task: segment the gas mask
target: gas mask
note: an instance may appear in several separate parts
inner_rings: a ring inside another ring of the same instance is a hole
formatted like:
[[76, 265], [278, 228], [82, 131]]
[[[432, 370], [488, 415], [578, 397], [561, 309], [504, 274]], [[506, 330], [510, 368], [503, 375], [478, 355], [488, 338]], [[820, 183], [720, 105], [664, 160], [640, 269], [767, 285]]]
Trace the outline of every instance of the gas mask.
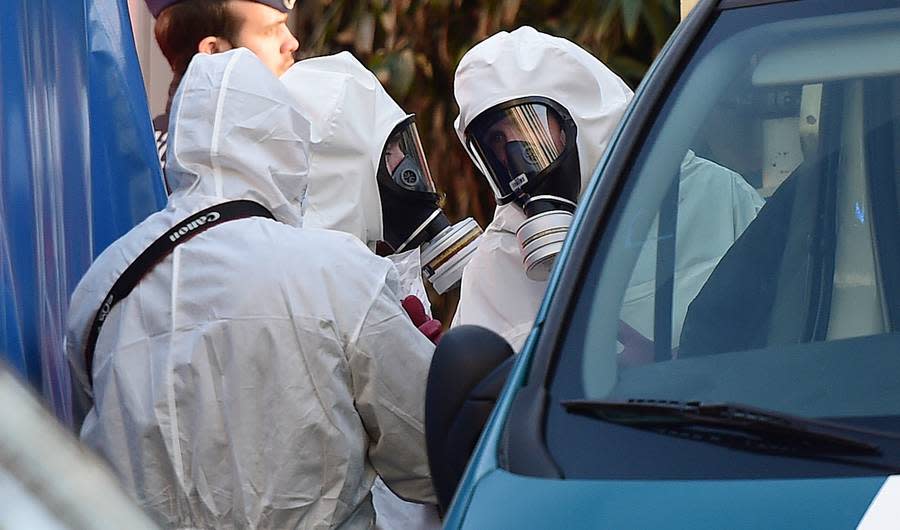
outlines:
[[438, 293], [442, 294], [459, 283], [464, 267], [468, 262], [477, 246], [482, 230], [474, 219], [469, 218], [452, 225], [439, 206], [441, 198], [437, 192], [426, 161], [413, 116], [409, 116], [394, 128], [385, 145], [380, 159], [377, 178], [382, 207], [383, 239], [393, 253], [401, 253], [421, 246], [422, 269], [423, 277], [429, 281]]
[[465, 130], [466, 147], [477, 166], [487, 177], [499, 204], [516, 203], [524, 212], [527, 219], [518, 229], [516, 235], [522, 250], [524, 266], [528, 278], [537, 281], [546, 280], [564, 241], [573, 216], [581, 185], [575, 123], [568, 111], [554, 100], [542, 97], [527, 97], [508, 101], [495, 106], [479, 114]]

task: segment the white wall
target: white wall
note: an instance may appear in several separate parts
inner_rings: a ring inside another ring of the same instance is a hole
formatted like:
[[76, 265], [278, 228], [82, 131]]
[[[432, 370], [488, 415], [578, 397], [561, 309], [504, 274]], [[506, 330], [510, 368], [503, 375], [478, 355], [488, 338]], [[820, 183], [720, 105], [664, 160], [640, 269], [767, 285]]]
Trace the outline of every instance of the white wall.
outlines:
[[172, 75], [169, 65], [162, 54], [155, 40], [153, 31], [154, 19], [147, 8], [144, 0], [128, 0], [129, 9], [137, 52], [142, 70], [145, 88], [147, 92], [151, 116], [155, 117], [164, 111], [168, 95], [168, 90]]

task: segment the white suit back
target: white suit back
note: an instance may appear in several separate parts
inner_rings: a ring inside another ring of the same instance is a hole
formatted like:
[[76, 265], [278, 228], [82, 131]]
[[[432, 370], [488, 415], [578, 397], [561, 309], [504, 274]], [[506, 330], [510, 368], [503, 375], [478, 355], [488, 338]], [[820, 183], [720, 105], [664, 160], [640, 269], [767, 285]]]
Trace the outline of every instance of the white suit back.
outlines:
[[[170, 129], [169, 177], [175, 189], [165, 210], [155, 213], [107, 249], [95, 262], [72, 296], [66, 349], [90, 407], [81, 432], [83, 440], [107, 459], [137, 501], [165, 527], [227, 528], [369, 528], [373, 521], [369, 491], [377, 471], [401, 496], [433, 502], [423, 435], [424, 389], [432, 348], [400, 308], [395, 269], [348, 234], [302, 228], [301, 204], [306, 185], [309, 124], [280, 83], [247, 49], [194, 58], [175, 98]], [[84, 367], [83, 349], [88, 326], [108, 289], [130, 262], [156, 238], [184, 218], [211, 205], [235, 199], [253, 199], [272, 211], [277, 220], [255, 218], [226, 222], [188, 240], [157, 265], [109, 315], [98, 340], [92, 367]], [[93, 395], [86, 383], [86, 369], [93, 371]]]

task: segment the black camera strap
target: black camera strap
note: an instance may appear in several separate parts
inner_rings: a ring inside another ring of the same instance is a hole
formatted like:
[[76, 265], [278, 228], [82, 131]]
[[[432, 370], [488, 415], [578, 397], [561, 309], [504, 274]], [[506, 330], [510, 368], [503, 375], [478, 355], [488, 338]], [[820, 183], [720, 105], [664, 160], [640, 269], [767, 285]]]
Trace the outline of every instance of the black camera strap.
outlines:
[[92, 386], [92, 366], [96, 344], [101, 329], [112, 308], [129, 294], [145, 275], [167, 256], [173, 252], [176, 247], [200, 233], [225, 222], [252, 217], [263, 217], [274, 219], [273, 214], [259, 203], [248, 200], [235, 200], [210, 207], [192, 215], [175, 225], [155, 241], [134, 260], [116, 281], [104, 299], [93, 320], [87, 339], [84, 355], [88, 381]]

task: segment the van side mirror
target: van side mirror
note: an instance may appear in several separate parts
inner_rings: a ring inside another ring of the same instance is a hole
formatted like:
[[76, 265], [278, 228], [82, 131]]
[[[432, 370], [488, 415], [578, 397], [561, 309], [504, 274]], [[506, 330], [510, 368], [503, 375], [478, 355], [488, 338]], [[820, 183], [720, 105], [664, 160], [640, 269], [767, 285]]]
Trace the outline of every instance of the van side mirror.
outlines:
[[427, 449], [433, 482], [441, 512], [446, 511], [486, 422], [506, 381], [514, 359], [512, 348], [501, 336], [485, 328], [470, 325], [454, 328], [443, 336], [433, 355], [427, 382], [425, 418]]

